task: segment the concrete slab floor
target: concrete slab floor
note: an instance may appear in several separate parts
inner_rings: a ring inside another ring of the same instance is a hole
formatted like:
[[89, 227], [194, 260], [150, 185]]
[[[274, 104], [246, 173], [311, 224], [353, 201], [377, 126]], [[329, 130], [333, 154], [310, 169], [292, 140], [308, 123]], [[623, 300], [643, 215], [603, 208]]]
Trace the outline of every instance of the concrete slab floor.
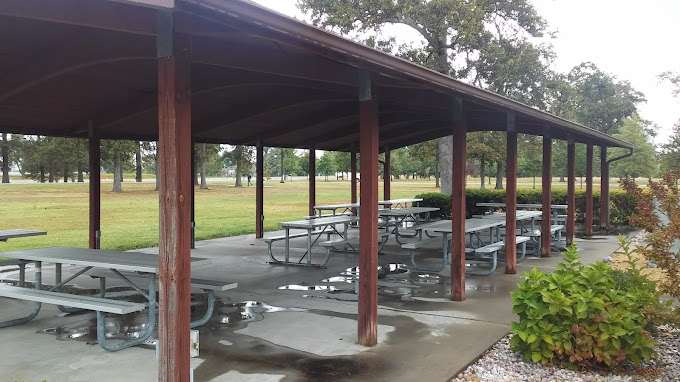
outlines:
[[[528, 258], [519, 264], [520, 275], [505, 275], [502, 263], [494, 276], [467, 276], [467, 299], [463, 302], [450, 302], [450, 280], [446, 272], [438, 273], [419, 272], [409, 267], [386, 265], [407, 263], [408, 259], [392, 241], [378, 261], [389, 271], [379, 279], [379, 344], [371, 349], [356, 344], [356, 297], [353, 282], [357, 274], [346, 271], [356, 265], [356, 254], [335, 254], [326, 269], [316, 269], [267, 265], [266, 245], [251, 235], [198, 242], [192, 256], [208, 258], [210, 262], [194, 264], [193, 277], [239, 282], [239, 288], [220, 294], [220, 302], [210, 323], [200, 329], [200, 356], [192, 360], [195, 381], [414, 381], [446, 381], [508, 332], [514, 316], [511, 311], [510, 294], [523, 273], [534, 266], [546, 271], [553, 270], [562, 257], [558, 254], [544, 259]], [[51, 306], [44, 306], [38, 318], [22, 326], [0, 329], [0, 381], [150, 381], [155, 379], [156, 360], [153, 348], [136, 347], [115, 353], [107, 353], [95, 345], [94, 313], [64, 314]], [[585, 262], [593, 262], [608, 256], [619, 247], [614, 236], [604, 236], [595, 239], [575, 241]], [[18, 316], [30, 307], [27, 303], [0, 298], [0, 320]], [[133, 332], [143, 323], [143, 316], [136, 316], [123, 321], [110, 319], [110, 330]], [[83, 276], [74, 283], [74, 287], [95, 290], [96, 281]], [[16, 279], [16, 272], [10, 269], [0, 270], [0, 279]], [[47, 264], [42, 271], [45, 284], [53, 283], [51, 269]], [[435, 264], [439, 253], [434, 247], [429, 255]], [[305, 246], [304, 240], [295, 242], [296, 253]], [[197, 317], [203, 311], [198, 298], [195, 309]], [[65, 267], [65, 277], [79, 268]]]

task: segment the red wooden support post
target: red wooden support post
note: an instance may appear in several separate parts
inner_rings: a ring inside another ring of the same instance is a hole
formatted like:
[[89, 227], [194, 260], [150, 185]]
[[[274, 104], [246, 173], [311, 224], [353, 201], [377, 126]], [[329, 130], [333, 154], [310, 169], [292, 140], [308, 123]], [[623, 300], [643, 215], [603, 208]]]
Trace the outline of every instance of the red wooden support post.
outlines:
[[261, 140], [258, 140], [256, 147], [256, 238], [262, 238], [264, 230], [263, 198], [263, 184], [264, 178], [263, 145]]
[[195, 143], [192, 138], [191, 145], [191, 178], [189, 184], [191, 192], [190, 193], [190, 214], [191, 236], [191, 249], [195, 249], [195, 186], [196, 172]]
[[158, 70], [158, 107], [160, 186], [159, 192], [160, 208], [159, 279], [159, 359], [158, 380], [165, 382], [187, 382], [190, 377], [190, 327], [191, 285], [190, 252], [191, 230], [190, 223], [191, 131], [190, 39], [174, 32], [174, 15], [163, 13], [160, 18], [158, 44], [159, 49]]
[[601, 146], [600, 149], [601, 180], [600, 201], [600, 229], [607, 231], [609, 224], [609, 170], [607, 160], [607, 146]]
[[89, 153], [89, 248], [96, 249], [100, 249], [100, 240], [101, 234], [100, 221], [101, 197], [100, 192], [101, 182], [100, 184], [101, 161], [100, 141], [90, 122], [89, 131], [89, 139], [88, 143]]
[[551, 190], [552, 177], [551, 173], [552, 141], [551, 136], [543, 135], [543, 161], [542, 165], [543, 169], [542, 178], [542, 217], [541, 240], [541, 257], [549, 257], [551, 253]]
[[505, 250], [505, 262], [506, 266], [505, 271], [506, 274], [517, 274], [516, 239], [515, 233], [516, 231], [516, 206], [517, 202], [516, 198], [517, 184], [517, 133], [515, 127], [515, 113], [508, 113], [507, 118], [506, 147], [506, 223]]
[[594, 215], [593, 208], [593, 144], [587, 144], [586, 157], [586, 195], [585, 230], [586, 236], [590, 237], [593, 233], [593, 213]]
[[383, 200], [391, 200], [391, 188], [390, 190], [391, 182], [391, 169], [390, 150], [386, 147], [384, 154], [383, 182], [384, 183], [383, 188]]
[[453, 101], [452, 109], [453, 119], [453, 149], [451, 211], [452, 221], [451, 250], [451, 288], [452, 300], [457, 301], [463, 301], [465, 298], [465, 222], [466, 218], [465, 195], [466, 143], [466, 131], [467, 127], [461, 98], [457, 97]]
[[351, 165], [350, 163], [351, 169], [351, 203], [357, 203], [357, 164], [356, 151], [352, 151], [351, 154]]
[[358, 343], [365, 346], [374, 346], [377, 342], [377, 286], [378, 240], [377, 234], [378, 220], [378, 166], [379, 144], [378, 105], [376, 100], [372, 97], [370, 76], [363, 71], [360, 81], [359, 104], [360, 138], [360, 171], [361, 175], [360, 216], [359, 294], [358, 299]]
[[316, 203], [316, 151], [313, 147], [309, 149], [308, 169], [309, 177], [309, 210], [308, 214], [311, 216], [314, 215], [314, 207]]
[[567, 147], [567, 180], [568, 184], [567, 191], [567, 202], [568, 208], [567, 208], [566, 231], [566, 241], [568, 245], [572, 244], [574, 240], [575, 230], [576, 207], [575, 194], [575, 180], [576, 176], [575, 171], [575, 144], [573, 139], [569, 139]]

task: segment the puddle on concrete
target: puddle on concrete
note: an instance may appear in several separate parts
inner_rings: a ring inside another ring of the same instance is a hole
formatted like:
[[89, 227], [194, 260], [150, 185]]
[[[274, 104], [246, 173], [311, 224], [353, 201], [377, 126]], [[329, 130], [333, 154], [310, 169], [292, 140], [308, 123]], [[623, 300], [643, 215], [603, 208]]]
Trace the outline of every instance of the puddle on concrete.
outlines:
[[226, 327], [240, 329], [245, 327], [250, 322], [263, 320], [265, 313], [272, 313], [290, 311], [301, 312], [307, 310], [299, 308], [287, 308], [274, 306], [258, 301], [246, 301], [235, 303], [225, 303], [218, 299], [215, 306], [215, 312], [211, 321], [216, 327]]

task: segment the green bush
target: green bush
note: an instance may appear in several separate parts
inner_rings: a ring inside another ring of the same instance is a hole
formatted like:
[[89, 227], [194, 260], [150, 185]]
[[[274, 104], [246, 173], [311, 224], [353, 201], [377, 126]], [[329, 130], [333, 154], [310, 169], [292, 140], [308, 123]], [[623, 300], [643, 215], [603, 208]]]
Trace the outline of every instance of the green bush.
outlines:
[[[636, 207], [635, 199], [622, 190], [611, 190], [610, 195], [610, 223], [614, 225], [629, 225], [629, 219]], [[480, 202], [505, 202], [505, 190], [469, 189], [466, 192], [466, 211], [468, 217], [482, 213], [488, 209], [475, 206]], [[420, 205], [440, 208], [442, 217], [450, 217], [450, 195], [435, 192], [417, 195], [416, 198], [424, 198]], [[519, 189], [517, 193], [517, 203], [541, 203], [542, 195], [540, 190], [526, 189]], [[577, 217], [577, 222], [583, 222], [585, 209], [585, 191], [580, 190], [575, 192]], [[566, 204], [566, 190], [553, 190], [551, 203], [556, 204]], [[593, 192], [595, 223], [599, 222], [599, 192]]]
[[582, 265], [575, 249], [572, 245], [565, 254], [565, 258], [555, 271], [547, 274], [534, 269], [526, 274], [512, 295], [513, 310], [519, 317], [519, 322], [513, 323], [511, 346], [527, 360], [548, 364], [563, 364], [567, 366], [601, 366], [614, 367], [626, 362], [639, 363], [650, 359], [653, 355], [654, 342], [646, 330], [650, 322], [646, 313], [650, 311], [658, 300], [654, 283], [633, 274], [614, 271], [608, 264], [601, 262], [590, 265]]

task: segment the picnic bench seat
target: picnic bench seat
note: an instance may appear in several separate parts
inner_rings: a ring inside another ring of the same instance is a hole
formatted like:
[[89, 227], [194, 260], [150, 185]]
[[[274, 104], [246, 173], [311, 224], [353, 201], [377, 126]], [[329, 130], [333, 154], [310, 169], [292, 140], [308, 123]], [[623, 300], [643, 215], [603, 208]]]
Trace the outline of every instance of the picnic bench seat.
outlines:
[[142, 311], [146, 308], [146, 304], [104, 298], [84, 295], [75, 295], [66, 293], [26, 288], [0, 284], [0, 296], [4, 297], [55, 305], [60, 305], [87, 310], [98, 311], [121, 315], [135, 312]]
[[[35, 302], [36, 306], [30, 314], [21, 318], [0, 322], [0, 327], [8, 327], [25, 323], [35, 318], [38, 314], [43, 303], [95, 311], [97, 318], [97, 342], [104, 350], [113, 352], [144, 343], [155, 332], [156, 303], [139, 303], [105, 298], [103, 290], [99, 297], [71, 294], [46, 290], [32, 289], [0, 284], [0, 296], [3, 297]], [[123, 315], [142, 311], [147, 309], [147, 324], [143, 333], [131, 339], [118, 340], [115, 344], [106, 335], [106, 326], [104, 313]], [[156, 296], [156, 287], [152, 283], [148, 296]]]
[[[471, 272], [472, 274], [483, 275], [488, 275], [494, 273], [497, 267], [498, 261], [498, 252], [505, 247], [505, 241], [498, 242], [495, 242], [479, 248], [472, 249], [474, 257], [465, 261], [471, 265], [488, 265], [486, 270], [479, 272]], [[518, 260], [522, 260], [526, 254], [526, 243], [532, 239], [526, 236], [516, 236], [516, 245], [521, 246], [520, 256], [519, 256]]]
[[[191, 284], [192, 288], [199, 289], [207, 293], [207, 306], [206, 311], [202, 317], [196, 320], [191, 322], [191, 327], [194, 328], [205, 325], [213, 315], [216, 298], [215, 293], [237, 288], [238, 284], [234, 282], [227, 282], [195, 278], [191, 278]], [[89, 272], [90, 277], [96, 278], [100, 278], [100, 289], [106, 290], [106, 278], [126, 277], [129, 281], [138, 280], [148, 281], [156, 276], [150, 274], [134, 272], [114, 272], [110, 270], [102, 269], [94, 269]]]
[[[339, 238], [331, 239], [324, 241], [318, 243], [318, 245], [327, 249], [329, 255], [332, 250], [337, 249], [338, 246], [342, 246], [344, 247], [348, 244], [348, 240], [344, 238], [340, 237]], [[378, 229], [378, 236], [379, 252], [380, 252], [389, 238], [389, 233]]]

